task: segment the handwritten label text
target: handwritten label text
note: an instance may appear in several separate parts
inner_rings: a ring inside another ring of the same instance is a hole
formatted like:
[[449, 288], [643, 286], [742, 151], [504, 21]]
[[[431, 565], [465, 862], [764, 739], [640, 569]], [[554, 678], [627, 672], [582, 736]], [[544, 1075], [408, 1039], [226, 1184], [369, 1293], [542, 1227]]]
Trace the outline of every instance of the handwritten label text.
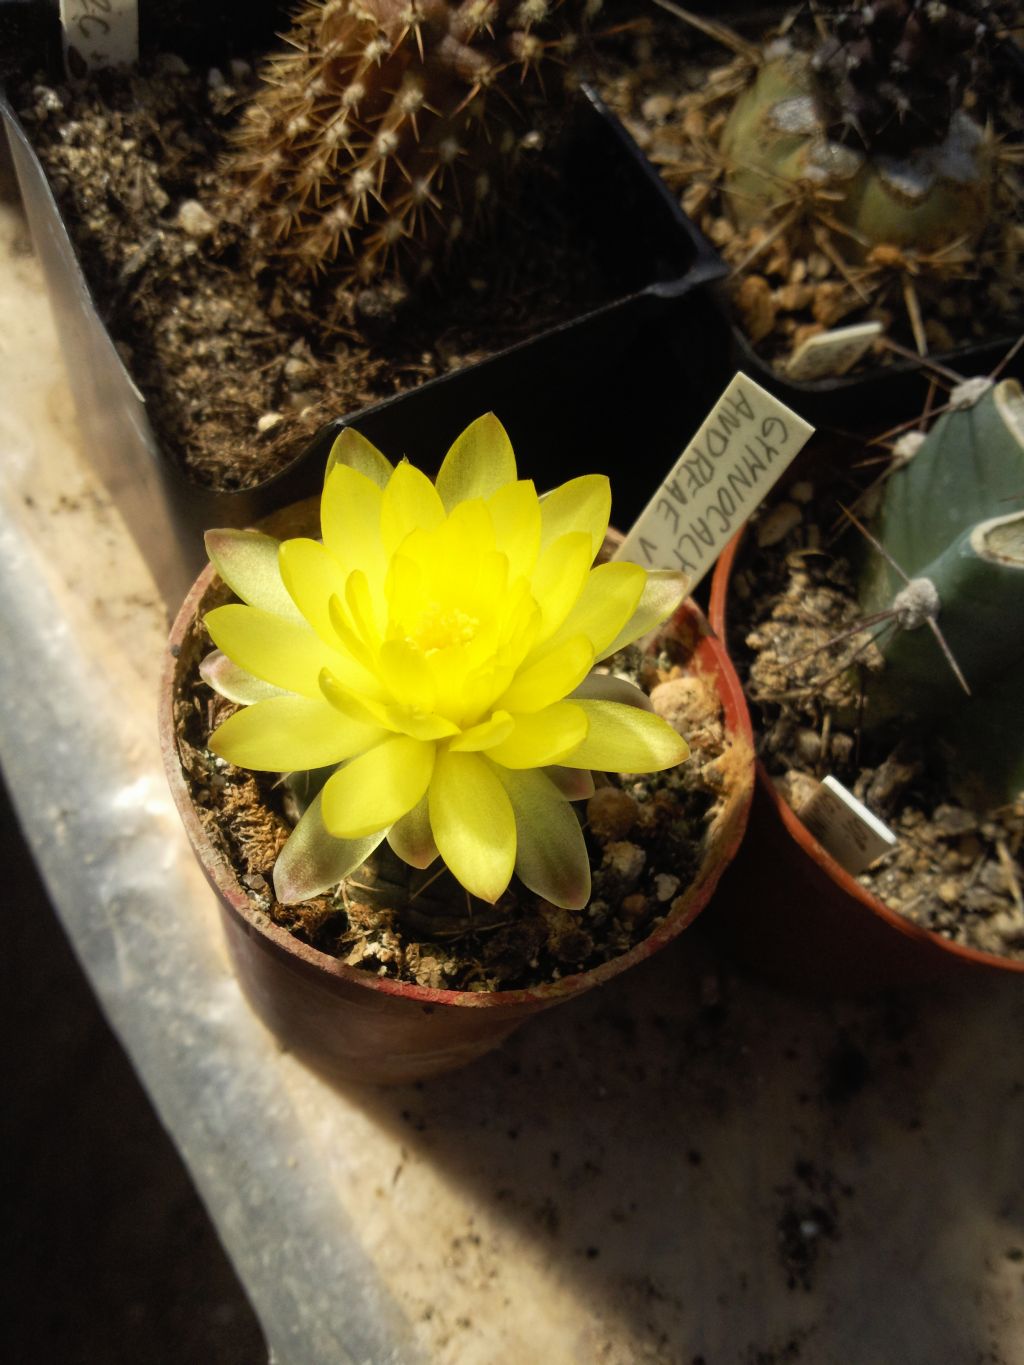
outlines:
[[66, 64], [71, 75], [80, 76], [89, 70], [137, 63], [139, 55], [138, 0], [60, 0], [60, 15]]
[[812, 434], [813, 428], [744, 374], [738, 372], [633, 527], [615, 557], [638, 563], [648, 569], [678, 568], [691, 575], [691, 589], [703, 577], [740, 524], [746, 520]]

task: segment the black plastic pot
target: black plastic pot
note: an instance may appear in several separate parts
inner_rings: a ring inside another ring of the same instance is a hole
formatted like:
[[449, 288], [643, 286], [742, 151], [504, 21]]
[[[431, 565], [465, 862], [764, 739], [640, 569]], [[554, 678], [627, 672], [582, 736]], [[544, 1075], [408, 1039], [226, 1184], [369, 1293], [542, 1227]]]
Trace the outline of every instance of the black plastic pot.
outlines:
[[[1024, 317], [1003, 319], [1003, 334], [930, 356], [924, 361], [892, 358], [889, 362], [851, 375], [802, 381], [789, 379], [760, 356], [734, 318], [724, 282], [713, 291], [723, 325], [729, 335], [729, 373], [741, 370], [815, 426], [835, 430], [863, 431], [868, 426], [880, 431], [887, 424], [907, 420], [923, 409], [933, 374], [943, 371], [964, 378], [990, 374], [1007, 355], [1024, 330]], [[1024, 49], [1009, 38], [999, 46], [1000, 61], [1009, 74], [1017, 99], [1024, 102]], [[1024, 377], [1024, 348], [1003, 372], [1004, 377]], [[723, 280], [729, 269], [723, 267]]]
[[42, 168], [10, 107], [0, 101], [33, 238], [45, 270], [88, 456], [114, 499], [168, 602], [178, 602], [205, 560], [201, 533], [210, 526], [249, 526], [271, 511], [318, 490], [329, 446], [340, 428], [351, 423], [393, 457], [403, 454], [430, 470], [459, 431], [485, 410], [497, 412], [514, 438], [522, 472], [546, 484], [592, 469], [613, 473], [620, 494], [615, 516], [626, 521], [646, 503], [650, 487], [702, 419], [701, 404], [725, 382], [728, 339], [705, 286], [723, 275], [726, 267], [680, 209], [624, 129], [593, 92], [584, 89], [569, 130], [565, 168], [583, 244], [596, 253], [614, 294], [611, 302], [482, 361], [387, 401], [337, 417], [280, 475], [242, 492], [218, 492], [190, 483], [162, 450], [149, 422], [144, 399], [128, 374], [100, 317]]
[[[1010, 351], [1020, 331], [929, 356], [926, 361], [898, 360], [847, 376], [800, 381], [788, 379], [758, 355], [740, 327], [732, 319], [731, 310], [724, 286], [714, 290], [724, 321], [729, 328], [731, 369], [741, 370], [815, 426], [837, 430], [862, 430], [867, 426], [880, 429], [888, 423], [908, 420], [923, 409], [933, 375], [943, 371], [965, 378], [990, 374]], [[1020, 352], [1005, 370], [1004, 376], [1024, 374], [1024, 351]]]

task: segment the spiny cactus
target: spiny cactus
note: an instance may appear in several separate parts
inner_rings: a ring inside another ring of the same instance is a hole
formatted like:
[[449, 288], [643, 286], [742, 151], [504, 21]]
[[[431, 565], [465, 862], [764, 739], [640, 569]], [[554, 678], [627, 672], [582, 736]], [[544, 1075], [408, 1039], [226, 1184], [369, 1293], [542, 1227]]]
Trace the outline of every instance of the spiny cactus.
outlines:
[[[865, 562], [858, 591], [867, 613], [896, 610], [905, 628], [890, 632], [882, 648], [886, 666], [870, 683], [866, 719], [870, 726], [885, 725], [902, 716], [939, 730], [963, 789], [978, 799], [1006, 803], [1024, 794], [1024, 734], [1020, 714], [1024, 693], [1024, 481], [1024, 393], [1016, 381], [971, 380], [954, 392], [953, 408], [938, 421], [913, 455], [888, 477], [871, 532], [912, 582], [907, 586], [885, 558], [873, 553]], [[935, 620], [971, 690], [967, 696], [926, 622], [929, 616]]]
[[932, 251], [955, 241], [971, 241], [986, 223], [991, 195], [991, 149], [981, 128], [964, 109], [982, 42], [996, 28], [992, 6], [980, 2], [970, 8], [924, 0], [876, 0], [836, 15], [831, 33], [813, 52], [795, 50], [787, 43], [772, 45], [752, 84], [737, 98], [721, 137], [729, 212], [739, 227], [748, 228], [793, 201], [802, 189], [816, 210], [849, 230], [844, 244], [850, 256], [879, 245]]
[[598, 8], [600, 0], [306, 0], [286, 38], [291, 50], [269, 62], [263, 91], [246, 111], [226, 163], [230, 210], [249, 230], [256, 266], [272, 260], [299, 277], [315, 276], [336, 261], [344, 272], [366, 282], [387, 273], [420, 274], [489, 207], [498, 174], [530, 137], [529, 98], [559, 84], [585, 19]]

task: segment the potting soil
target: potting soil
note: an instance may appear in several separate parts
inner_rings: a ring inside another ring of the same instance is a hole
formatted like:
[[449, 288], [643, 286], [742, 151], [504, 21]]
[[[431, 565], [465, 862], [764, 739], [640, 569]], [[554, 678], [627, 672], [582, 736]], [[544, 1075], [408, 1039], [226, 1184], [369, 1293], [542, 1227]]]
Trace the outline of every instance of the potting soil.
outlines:
[[[851, 564], [829, 543], [841, 515], [833, 493], [816, 500], [813, 486], [803, 481], [753, 523], [732, 580], [728, 614], [729, 645], [755, 715], [759, 754], [779, 790], [798, 814], [825, 774], [833, 774], [890, 827], [899, 839], [897, 847], [856, 878], [895, 911], [959, 944], [1024, 961], [1024, 802], [998, 809], [975, 810], [953, 797], [939, 745], [908, 731], [894, 741], [868, 735], [842, 716], [857, 714], [861, 689], [884, 663], [867, 630], [845, 635], [864, 617], [856, 599]], [[936, 667], [946, 666], [936, 650]]]

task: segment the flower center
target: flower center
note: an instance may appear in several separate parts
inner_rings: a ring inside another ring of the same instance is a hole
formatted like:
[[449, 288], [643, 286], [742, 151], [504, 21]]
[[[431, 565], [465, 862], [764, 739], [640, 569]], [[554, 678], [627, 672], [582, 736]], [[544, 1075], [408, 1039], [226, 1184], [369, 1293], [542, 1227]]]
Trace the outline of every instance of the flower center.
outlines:
[[473, 639], [479, 626], [479, 620], [458, 608], [433, 602], [422, 613], [405, 638], [426, 656], [432, 655], [440, 650], [467, 643]]

